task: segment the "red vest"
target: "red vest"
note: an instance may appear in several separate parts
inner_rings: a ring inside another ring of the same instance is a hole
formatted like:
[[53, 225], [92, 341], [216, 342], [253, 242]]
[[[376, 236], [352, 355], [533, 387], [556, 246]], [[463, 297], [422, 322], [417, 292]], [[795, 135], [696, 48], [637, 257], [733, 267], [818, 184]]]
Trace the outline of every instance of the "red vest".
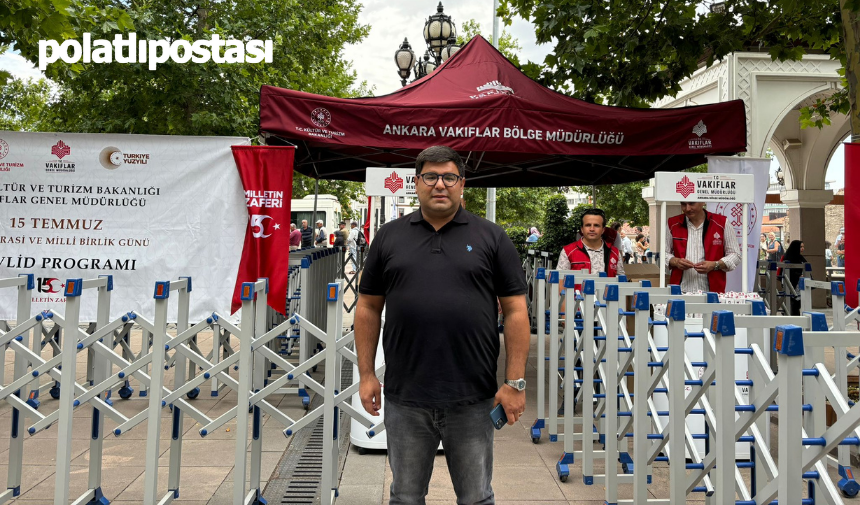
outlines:
[[[590, 257], [581, 239], [564, 247], [563, 251], [569, 259], [571, 265], [570, 270], [586, 270], [589, 274], [591, 271], [591, 262]], [[616, 277], [618, 270], [618, 262], [621, 261], [618, 249], [604, 242], [603, 246], [604, 254], [604, 270], [608, 277]]]
[[[705, 220], [703, 225], [702, 238], [704, 249], [704, 260], [709, 261], [717, 261], [725, 256], [725, 237], [726, 217], [705, 211]], [[669, 233], [673, 240], [673, 256], [685, 259], [688, 235], [686, 216], [682, 214], [669, 218], [668, 223]], [[724, 293], [726, 285], [726, 272], [718, 269], [707, 273], [710, 292]], [[671, 268], [670, 284], [681, 284], [683, 271], [679, 269]], [[734, 233], [733, 229], [729, 232]]]

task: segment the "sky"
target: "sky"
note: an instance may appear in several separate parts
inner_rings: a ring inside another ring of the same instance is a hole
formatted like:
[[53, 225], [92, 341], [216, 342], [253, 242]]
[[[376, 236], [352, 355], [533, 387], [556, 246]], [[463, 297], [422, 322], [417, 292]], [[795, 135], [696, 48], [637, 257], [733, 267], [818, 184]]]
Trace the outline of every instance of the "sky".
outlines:
[[[394, 92], [401, 86], [394, 55], [404, 38], [408, 39], [417, 57], [423, 55], [426, 45], [423, 39], [423, 26], [429, 16], [435, 14], [438, 0], [363, 0], [363, 8], [359, 16], [360, 23], [370, 26], [370, 33], [360, 44], [349, 46], [344, 50], [344, 57], [352, 62], [359, 81], [366, 81], [374, 90], [374, 95], [379, 96]], [[462, 0], [455, 2], [443, 2], [445, 13], [451, 16], [458, 28], [463, 22], [473, 19], [480, 24], [482, 34], [488, 37], [492, 34], [493, 0]], [[519, 56], [521, 62], [531, 61], [542, 62], [545, 55], [553, 49], [550, 45], [537, 45], [532, 24], [520, 18], [515, 18], [511, 26], [506, 27], [500, 21], [500, 31], [508, 31], [519, 43], [523, 49]], [[0, 56], [0, 67], [20, 77], [40, 77], [41, 73], [32, 65], [16, 54], [8, 52]], [[833, 190], [844, 187], [843, 149], [840, 145], [831, 160], [826, 177], [826, 181], [834, 181]], [[774, 160], [770, 173], [775, 174], [778, 164]]]

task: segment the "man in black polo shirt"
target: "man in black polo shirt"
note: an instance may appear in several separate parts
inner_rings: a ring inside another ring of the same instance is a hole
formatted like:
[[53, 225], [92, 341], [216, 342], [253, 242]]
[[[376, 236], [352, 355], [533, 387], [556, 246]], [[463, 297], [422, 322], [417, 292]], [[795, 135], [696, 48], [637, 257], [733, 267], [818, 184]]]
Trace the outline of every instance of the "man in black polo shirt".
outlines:
[[[496, 404], [502, 403], [510, 425], [517, 421], [525, 406], [524, 378], [530, 335], [525, 296], [526, 281], [515, 246], [500, 227], [461, 208], [465, 167], [461, 157], [449, 147], [435, 146], [425, 150], [416, 158], [416, 190], [421, 210], [382, 226], [370, 248], [360, 284], [355, 323], [356, 347], [359, 362], [361, 402], [370, 415], [380, 415], [381, 387], [373, 372], [383, 307], [386, 313], [382, 344], [386, 360], [385, 385], [385, 421], [390, 465], [392, 469], [391, 505], [424, 503], [438, 445], [441, 440], [459, 503], [482, 504], [495, 503], [491, 485], [494, 431], [489, 413]], [[506, 381], [499, 387], [496, 374], [500, 343], [497, 325], [497, 298], [505, 315]]]

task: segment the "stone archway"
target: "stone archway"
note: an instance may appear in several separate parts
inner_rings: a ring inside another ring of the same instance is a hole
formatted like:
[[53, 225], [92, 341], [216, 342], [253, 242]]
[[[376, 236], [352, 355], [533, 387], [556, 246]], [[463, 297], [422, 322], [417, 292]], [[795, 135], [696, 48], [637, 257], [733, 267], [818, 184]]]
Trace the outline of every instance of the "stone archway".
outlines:
[[[681, 84], [682, 91], [675, 97], [667, 97], [654, 103], [653, 107], [668, 108], [742, 99], [745, 105], [747, 136], [747, 156], [764, 157], [770, 147], [786, 174], [786, 190], [781, 193], [781, 200], [788, 205], [791, 237], [801, 237], [807, 245], [805, 257], [813, 264], [813, 278], [824, 279], [824, 208], [833, 198], [833, 191], [824, 189], [827, 165], [835, 150], [849, 132], [850, 126], [846, 116], [833, 116], [831, 124], [821, 129], [813, 128], [801, 129], [799, 122], [800, 109], [818, 98], [830, 95], [841, 87], [840, 63], [825, 55], [807, 55], [800, 61], [773, 61], [767, 53], [742, 52], [733, 54], [711, 67], [702, 69]], [[659, 220], [664, 218], [651, 213]]]

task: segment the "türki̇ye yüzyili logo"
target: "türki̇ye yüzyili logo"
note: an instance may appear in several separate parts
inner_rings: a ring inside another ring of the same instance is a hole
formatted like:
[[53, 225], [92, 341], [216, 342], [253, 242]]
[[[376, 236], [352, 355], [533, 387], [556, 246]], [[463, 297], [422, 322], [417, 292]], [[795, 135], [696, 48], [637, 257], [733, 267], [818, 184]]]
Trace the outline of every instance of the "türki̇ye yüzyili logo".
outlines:
[[396, 172], [392, 172], [392, 174], [384, 180], [384, 187], [388, 189], [393, 193], [395, 193], [404, 187], [403, 182], [403, 178], [399, 177]]
[[690, 181], [686, 174], [676, 185], [676, 192], [680, 194], [685, 198], [686, 198], [691, 194], [695, 192], [695, 187], [694, 183]]

